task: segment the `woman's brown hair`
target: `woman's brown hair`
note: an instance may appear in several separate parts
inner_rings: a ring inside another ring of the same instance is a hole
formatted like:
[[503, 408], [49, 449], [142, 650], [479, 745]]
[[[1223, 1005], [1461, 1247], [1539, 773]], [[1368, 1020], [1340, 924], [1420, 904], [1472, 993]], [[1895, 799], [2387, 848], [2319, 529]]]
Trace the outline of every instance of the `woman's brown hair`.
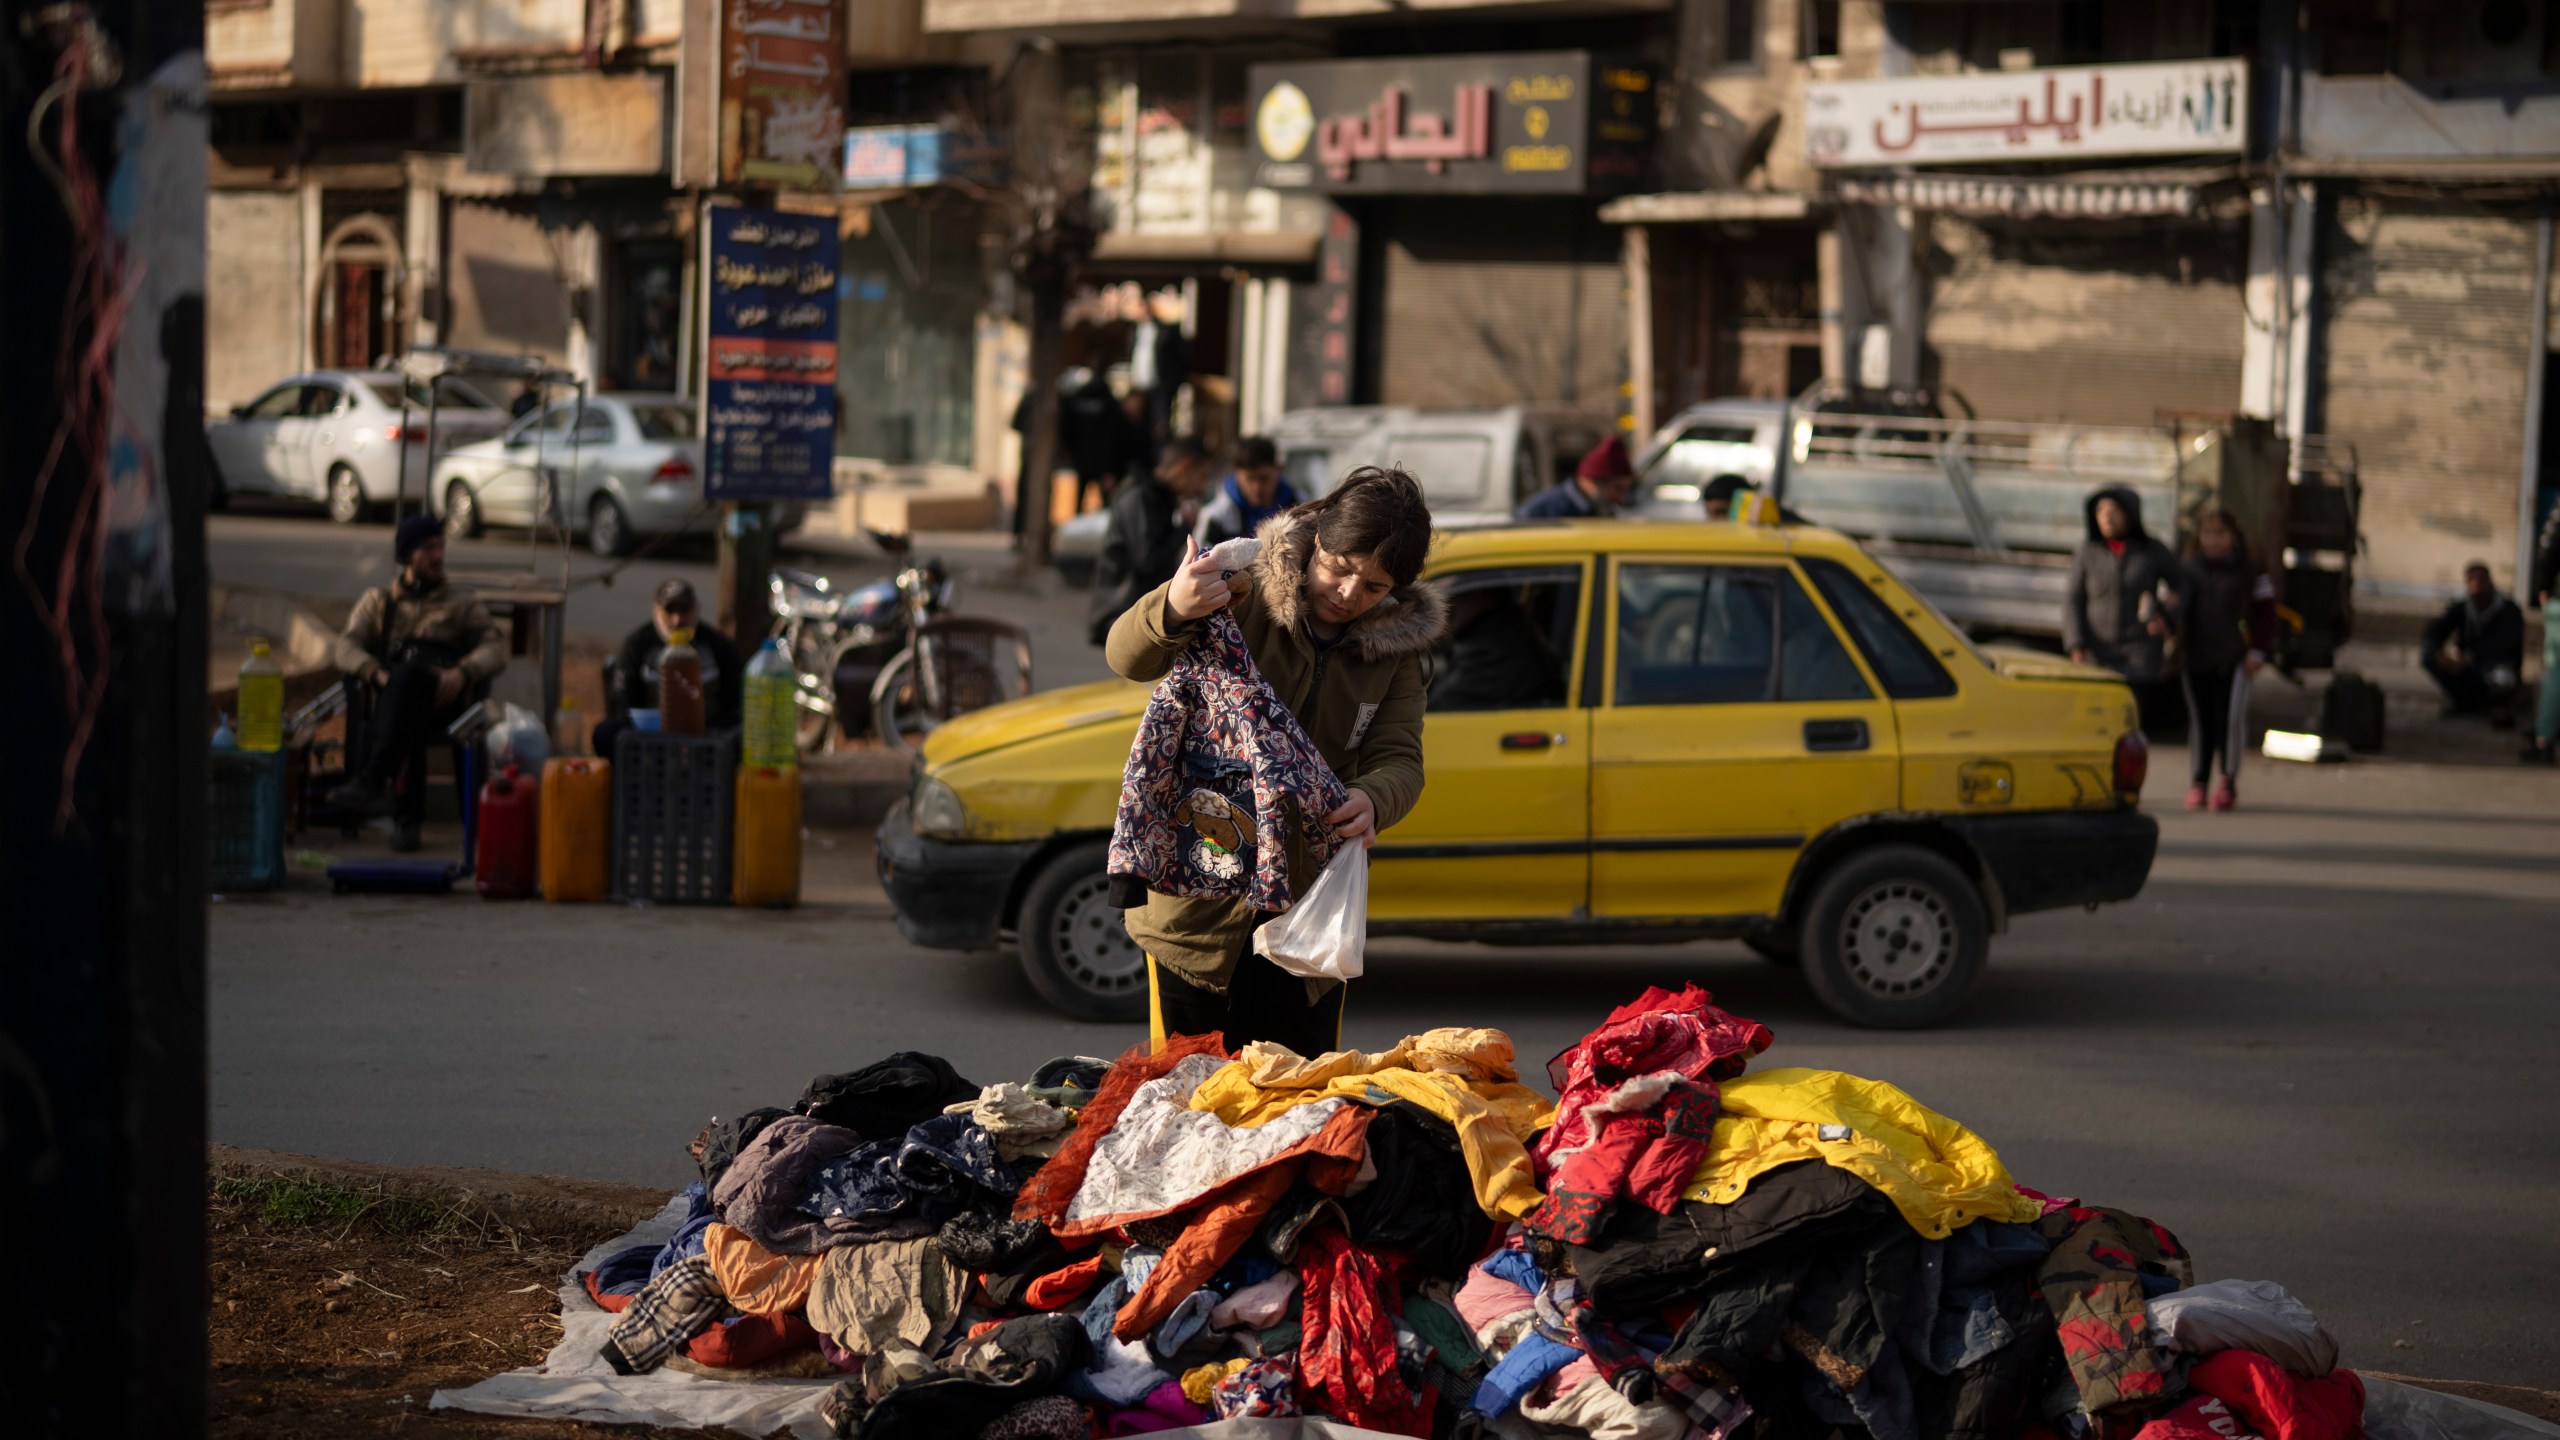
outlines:
[[1328, 554], [1347, 559], [1369, 556], [1400, 587], [1412, 584], [1420, 573], [1430, 545], [1430, 515], [1419, 483], [1402, 466], [1364, 466], [1352, 471], [1330, 493], [1295, 508], [1290, 515], [1314, 520], [1316, 541]]
[[2193, 510], [2188, 536], [2181, 550], [2183, 557], [2193, 559], [2201, 556], [2200, 534], [2208, 520], [2218, 520], [2233, 536], [2232, 561], [2244, 571], [2254, 568], [2249, 538], [2234, 513], [2226, 506], [2216, 501], [2207, 501]]

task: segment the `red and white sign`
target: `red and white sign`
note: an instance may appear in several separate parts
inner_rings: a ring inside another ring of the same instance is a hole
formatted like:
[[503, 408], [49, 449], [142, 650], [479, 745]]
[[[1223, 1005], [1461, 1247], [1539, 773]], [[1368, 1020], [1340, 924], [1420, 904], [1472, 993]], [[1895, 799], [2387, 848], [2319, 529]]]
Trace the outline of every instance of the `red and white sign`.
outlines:
[[845, 39], [838, 0], [724, 0], [720, 89], [720, 174], [723, 182], [757, 182], [809, 189], [836, 189], [841, 175], [845, 129], [843, 108]]
[[2230, 60], [2072, 67], [1931, 77], [1897, 77], [1807, 84], [1804, 107], [1807, 160], [1817, 167], [1844, 168], [2237, 152], [2244, 147], [2248, 98], [2245, 61]]

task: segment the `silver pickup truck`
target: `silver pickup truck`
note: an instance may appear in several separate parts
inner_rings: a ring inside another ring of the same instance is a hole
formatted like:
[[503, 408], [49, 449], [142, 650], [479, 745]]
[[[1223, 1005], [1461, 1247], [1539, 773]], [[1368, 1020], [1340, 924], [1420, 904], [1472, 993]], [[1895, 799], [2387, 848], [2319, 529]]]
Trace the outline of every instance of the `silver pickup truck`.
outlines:
[[2072, 556], [2085, 537], [2084, 501], [2097, 488], [2123, 485], [2138, 494], [2153, 531], [2175, 547], [2203, 501], [2216, 498], [2235, 513], [2258, 552], [2277, 559], [2276, 578], [2287, 621], [2279, 659], [2297, 668], [2324, 668], [2352, 628], [2352, 566], [2357, 544], [2357, 486], [2353, 448], [2316, 436], [2289, 443], [2262, 421], [2239, 420], [2117, 427], [1950, 418], [1921, 405], [1864, 408], [1856, 395], [1819, 387], [1791, 403], [1721, 401], [1691, 408], [1662, 429], [1639, 461], [1639, 514], [1695, 516], [1701, 485], [1721, 474], [1739, 475], [1805, 521], [1847, 533], [1969, 631], [2057, 637]]
[[[1323, 494], [1352, 469], [1369, 464], [1399, 463], [1412, 472], [1425, 490], [1436, 526], [1452, 530], [1507, 522], [1525, 499], [1571, 476], [1580, 458], [1614, 429], [1614, 418], [1606, 411], [1549, 406], [1518, 405], [1487, 409], [1432, 409], [1396, 406], [1340, 406], [1287, 412], [1266, 431], [1279, 451], [1284, 474], [1302, 500]], [[1078, 584], [1090, 576], [1107, 527], [1106, 513], [1098, 510], [1075, 516], [1052, 539], [1053, 565]]]

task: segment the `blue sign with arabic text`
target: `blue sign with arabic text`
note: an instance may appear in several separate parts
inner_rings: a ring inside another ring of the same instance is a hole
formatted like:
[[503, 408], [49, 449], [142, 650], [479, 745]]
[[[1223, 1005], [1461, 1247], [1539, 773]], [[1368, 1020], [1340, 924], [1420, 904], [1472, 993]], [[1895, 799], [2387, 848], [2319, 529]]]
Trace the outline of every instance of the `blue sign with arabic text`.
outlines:
[[705, 213], [709, 228], [706, 494], [717, 499], [823, 499], [832, 494], [840, 241], [833, 217], [715, 206]]

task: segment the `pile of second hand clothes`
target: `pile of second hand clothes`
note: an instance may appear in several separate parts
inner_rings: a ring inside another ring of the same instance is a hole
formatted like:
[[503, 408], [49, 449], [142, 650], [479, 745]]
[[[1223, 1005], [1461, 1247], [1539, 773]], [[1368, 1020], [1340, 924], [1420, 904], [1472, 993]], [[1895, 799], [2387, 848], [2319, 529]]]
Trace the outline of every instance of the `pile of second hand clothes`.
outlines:
[[1831, 1071], [1745, 1068], [1773, 1037], [1690, 988], [1648, 991], [1551, 1062], [1556, 1104], [1518, 1082], [1508, 1036], [1486, 1029], [1434, 1029], [1384, 1052], [1303, 1056], [1258, 1042], [1229, 1057], [1210, 1036], [1043, 1064], [1025, 1081], [975, 1086], [937, 1057], [909, 1052], [812, 1083], [796, 1105], [716, 1122], [696, 1137], [690, 1220], [669, 1243], [616, 1254], [583, 1279], [614, 1320], [604, 1357], [623, 1374], [667, 1365], [736, 1378], [841, 1375], [823, 1410], [839, 1436], [1016, 1439], [1148, 1434], [1235, 1416], [1321, 1416], [1392, 1434], [1664, 1440], [1938, 1440], [2361, 1440], [2362, 1386], [2306, 1307], [2265, 1281], [2193, 1286], [2190, 1256], [2152, 1221], [2018, 1187], [1985, 1142], [1892, 1086]]

